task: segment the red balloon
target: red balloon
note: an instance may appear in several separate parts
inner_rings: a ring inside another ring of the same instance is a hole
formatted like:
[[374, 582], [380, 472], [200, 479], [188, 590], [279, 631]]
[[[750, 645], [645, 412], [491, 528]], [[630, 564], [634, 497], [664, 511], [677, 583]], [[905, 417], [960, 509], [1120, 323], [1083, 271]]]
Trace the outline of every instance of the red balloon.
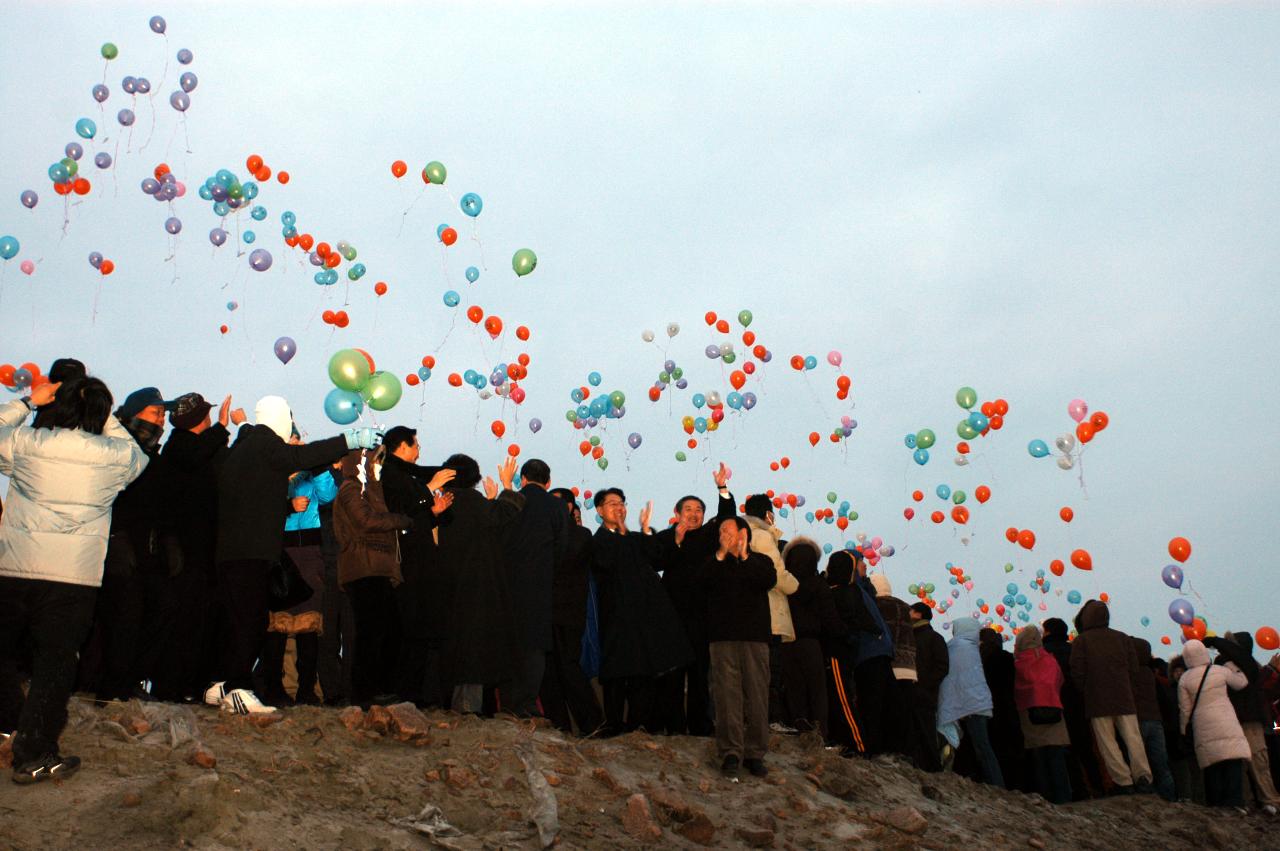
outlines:
[[447, 247], [453, 245], [456, 241], [458, 236], [456, 230], [451, 227], [447, 227], [440, 233], [440, 241], [444, 243]]
[[910, 507], [906, 507], [903, 512], [905, 519], [910, 520], [914, 518], [915, 514], [914, 509]]
[[592, 448], [591, 455], [594, 460], [599, 460], [604, 454], [604, 449], [602, 446], [598, 445]]
[[985, 503], [991, 498], [991, 492], [989, 486], [981, 485], [975, 489], [975, 497], [979, 503]]
[[105, 276], [111, 274], [115, 268], [113, 261], [104, 259], [101, 263], [99, 269], [100, 273]]
[[1053, 559], [1050, 564], [1050, 571], [1056, 576], [1062, 576], [1065, 570], [1065, 565], [1060, 559]]
[[661, 391], [657, 386], [649, 387], [648, 395], [651, 401], [657, 402], [660, 399]]
[[491, 424], [491, 432], [499, 439], [505, 434], [505, 424], [500, 420], [494, 420]]
[[1258, 629], [1255, 634], [1255, 640], [1257, 644], [1262, 650], [1273, 651], [1280, 647], [1280, 633], [1275, 629], [1269, 626], [1265, 626]]
[[951, 514], [953, 521], [961, 525], [966, 524], [969, 518], [969, 511], [964, 505], [960, 505], [953, 507]]
[[[771, 471], [777, 472], [780, 468], [779, 462], [775, 461], [770, 462], [770, 467]], [[4, 373], [0, 372], [0, 377], [2, 377]], [[11, 380], [5, 383], [11, 384]], [[0, 368], [1, 371], [4, 368]], [[12, 370], [12, 367], [9, 368]]]
[[429, 369], [434, 369], [436, 365], [436, 359], [431, 355], [427, 355], [423, 357], [421, 362], [423, 366], [427, 367]]
[[264, 166], [263, 158], [257, 154], [253, 154], [248, 157], [246, 161], [246, 167], [249, 172], [255, 173]]
[[717, 321], [715, 326], [717, 331], [721, 333], [728, 333], [730, 329], [728, 321], [723, 319]]
[[[530, 356], [526, 353], [520, 353], [517, 359], [518, 363], [523, 367], [527, 367], [530, 362]], [[522, 369], [522, 372], [526, 371]]]
[[767, 349], [762, 345], [757, 345], [751, 350], [754, 356], [759, 359], [763, 359], [767, 353]]
[[467, 316], [470, 321], [478, 325], [484, 317], [484, 312], [479, 306], [473, 305], [467, 309]]
[[14, 374], [16, 370], [12, 364], [4, 364], [0, 366], [0, 383], [7, 387], [12, 387], [14, 382]]
[[812, 446], [816, 446], [820, 439], [819, 433], [815, 431], [809, 434], [809, 441]]
[[503, 328], [503, 324], [500, 318], [495, 315], [490, 315], [485, 321], [484, 325], [485, 329], [494, 340], [501, 334]]
[[935, 510], [931, 515], [931, 520], [936, 524], [942, 523], [945, 519], [945, 515], [940, 511]]
[[1003, 399], [997, 399], [994, 404], [995, 413], [1000, 416], [1003, 416], [1007, 414], [1009, 410], [1009, 404]]
[[795, 355], [790, 358], [790, 363], [793, 368], [798, 371], [803, 371], [805, 364], [804, 358], [799, 355]]
[[1016, 543], [1019, 535], [1019, 530], [1014, 527], [1010, 527], [1006, 529], [1005, 535], [1008, 541], [1012, 543]]
[[334, 311], [330, 310], [325, 310], [322, 314], [322, 321], [326, 324], [333, 324], [335, 317]]
[[755, 373], [756, 367], [754, 362], [749, 361], [743, 364], [743, 372], [747, 375], [751, 375]]
[[1070, 558], [1072, 563], [1076, 568], [1087, 571], [1092, 570], [1092, 562], [1090, 554], [1085, 549], [1076, 549], [1071, 554]]
[[1036, 537], [1033, 531], [1025, 528], [1018, 533], [1018, 544], [1027, 550], [1031, 550], [1035, 547]]
[[91, 187], [90, 183], [86, 178], [78, 177], [73, 181], [73, 189], [76, 195], [85, 195], [90, 191]]
[[1064, 506], [1060, 510], [1059, 514], [1061, 519], [1065, 522], [1069, 523], [1074, 519], [1074, 511], [1069, 507]]
[[[268, 166], [264, 165], [253, 174], [259, 183], [265, 183], [271, 177], [272, 171]], [[282, 184], [288, 182], [288, 174], [284, 173], [284, 178], [280, 181]]]
[[73, 191], [73, 182], [69, 181], [64, 183], [57, 183], [53, 184], [55, 193], [59, 195], [67, 195]]
[[797, 506], [798, 500], [796, 494], [788, 494], [786, 500], [789, 506], [793, 508]]
[[305, 251], [310, 251], [314, 244], [314, 238], [311, 234], [305, 233], [299, 236], [299, 246]]
[[590, 454], [592, 447], [590, 442], [583, 440], [579, 445], [579, 450], [581, 455], [585, 456]]
[[1202, 640], [1207, 635], [1207, 626], [1204, 620], [1197, 616], [1191, 625], [1183, 625], [1182, 631], [1185, 638], [1190, 639]]
[[788, 468], [791, 464], [789, 457], [785, 456], [780, 459], [779, 462], [784, 469]]
[[380, 281], [375, 284], [374, 291], [377, 296], [381, 296], [385, 295], [388, 289], [386, 283]]
[[324, 260], [326, 266], [330, 268], [335, 268], [342, 263], [343, 257], [337, 252], [331, 252]]
[[1177, 561], [1181, 563], [1186, 561], [1189, 557], [1191, 552], [1191, 544], [1185, 537], [1176, 537], [1171, 539], [1168, 545], [1168, 550], [1171, 556]]
[[924, 497], [923, 492], [919, 490], [915, 490], [912, 494], [913, 501], [917, 502], [921, 502]]
[[1082, 443], [1087, 443], [1091, 441], [1094, 435], [1095, 429], [1089, 422], [1080, 422], [1076, 428], [1076, 433], [1078, 440]]
[[980, 406], [980, 412], [985, 416], [989, 418], [995, 415], [995, 408], [993, 403], [989, 402], [983, 402]]
[[508, 455], [512, 457], [518, 457], [521, 451], [519, 444], [512, 444], [507, 447], [507, 451]]
[[418, 377], [416, 373], [408, 373], [405, 378], [405, 382], [410, 386], [416, 386], [420, 383], [420, 379]]
[[840, 375], [837, 379], [836, 383], [838, 390], [848, 390], [851, 385], [851, 381], [847, 375]]
[[705, 321], [708, 326], [714, 326], [717, 320], [717, 314], [713, 311], [708, 311], [704, 317]]
[[1109, 423], [1109, 419], [1106, 413], [1101, 411], [1097, 411], [1091, 416], [1089, 421], [1096, 433], [1106, 429]]
[[220, 333], [224, 335], [228, 333], [229, 329], [227, 325], [220, 325]]
[[335, 313], [334, 320], [335, 325], [340, 328], [346, 328], [349, 323], [349, 318], [346, 312], [340, 310]]
[[755, 333], [747, 329], [742, 335], [742, 341], [744, 345], [749, 346], [753, 345], [755, 343], [756, 337]]
[[331, 246], [326, 242], [322, 241], [316, 245], [316, 249], [315, 253], [322, 259], [327, 259], [332, 252]]
[[1162, 636], [1160, 640], [1162, 645], [1166, 645], [1166, 646], [1171, 644], [1171, 640], [1169, 636]]
[[999, 413], [989, 418], [989, 430], [1000, 430], [1003, 425], [1003, 417]]
[[527, 341], [530, 336], [530, 330], [525, 326], [522, 325], [517, 327], [516, 332], [516, 337], [522, 341]]
[[407, 164], [401, 160], [396, 160], [391, 165], [391, 171], [394, 177], [399, 178], [403, 177], [407, 172]]
[[451, 386], [458, 387], [462, 385], [462, 377], [457, 373], [451, 373], [448, 377], [448, 382]]
[[735, 390], [740, 390], [746, 382], [746, 374], [741, 370], [734, 370], [730, 376], [730, 382]]
[[[278, 182], [282, 185], [288, 184], [290, 180], [290, 174], [286, 171], [280, 171], [277, 175]], [[267, 172], [265, 177], [259, 177], [260, 180], [267, 180], [270, 176], [270, 171], [264, 164], [263, 171]]]

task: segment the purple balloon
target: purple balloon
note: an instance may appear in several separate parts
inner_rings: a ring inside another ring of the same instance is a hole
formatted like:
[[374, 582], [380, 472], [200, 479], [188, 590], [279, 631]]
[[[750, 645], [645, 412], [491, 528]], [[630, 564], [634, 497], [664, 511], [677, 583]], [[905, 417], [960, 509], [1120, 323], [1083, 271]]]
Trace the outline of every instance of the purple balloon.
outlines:
[[183, 92], [189, 93], [197, 87], [198, 83], [198, 78], [193, 72], [184, 72], [179, 79], [180, 86]]
[[77, 161], [80, 160], [83, 155], [83, 148], [79, 143], [73, 142], [69, 142], [65, 147], [64, 151], [67, 157]]
[[110, 93], [108, 88], [102, 84], [96, 84], [92, 90], [92, 95], [96, 102], [103, 103], [108, 99]]
[[133, 125], [135, 120], [135, 115], [132, 110], [126, 108], [119, 111], [117, 118], [119, 123], [123, 126], [127, 127]]
[[149, 26], [154, 33], [161, 34], [165, 33], [166, 29], [166, 24], [165, 20], [162, 16], [157, 15], [150, 17]]
[[140, 76], [135, 82], [137, 94], [146, 94], [150, 92], [151, 88], [149, 80]]
[[184, 91], [174, 91], [169, 98], [170, 105], [176, 110], [180, 112], [185, 112], [189, 107], [191, 102], [189, 96]]
[[38, 200], [38, 194], [32, 190], [24, 190], [20, 196], [20, 200], [23, 206], [29, 209], [36, 207]]
[[720, 348], [714, 344], [708, 344], [705, 349], [704, 353], [708, 359], [716, 359], [721, 357]]
[[165, 229], [169, 234], [174, 235], [178, 234], [182, 229], [182, 221], [176, 217], [169, 217], [164, 224]]
[[542, 427], [542, 423], [541, 420], [537, 418], [534, 418], [530, 421], [529, 426], [531, 433], [536, 433], [540, 431]]
[[1185, 626], [1193, 623], [1195, 616], [1194, 610], [1190, 602], [1181, 598], [1177, 598], [1171, 603], [1168, 610], [1171, 619], [1180, 624]]
[[1161, 576], [1165, 584], [1170, 587], [1176, 589], [1181, 589], [1184, 579], [1184, 575], [1181, 567], [1174, 564], [1168, 564], [1163, 568]]
[[628, 436], [627, 441], [629, 445], [632, 449], [638, 449], [642, 442], [642, 436], [638, 433], [633, 432]]
[[213, 228], [209, 234], [209, 241], [215, 246], [220, 246], [224, 244], [228, 237], [228, 232], [221, 228]]
[[177, 55], [177, 59], [180, 64], [185, 65], [190, 64], [193, 60], [193, 54], [189, 49], [183, 48], [178, 51]]
[[138, 90], [136, 77], [126, 76], [122, 80], [121, 87], [124, 92], [128, 94], [136, 94]]
[[276, 356], [283, 364], [287, 364], [296, 354], [296, 344], [294, 340], [287, 336], [282, 336], [275, 341], [274, 346], [274, 351]]
[[160, 186], [159, 181], [151, 177], [146, 177], [141, 183], [141, 190], [146, 194], [153, 195], [159, 190]]
[[91, 266], [95, 269], [99, 268], [104, 258], [102, 254], [97, 251], [90, 253], [88, 259]]
[[255, 271], [262, 272], [267, 270], [271, 267], [273, 260], [272, 255], [266, 249], [258, 248], [251, 252], [249, 261], [250, 265]]
[[105, 169], [110, 167], [112, 163], [112, 159], [111, 155], [104, 152], [100, 152], [95, 155], [94, 160], [95, 165], [100, 169]]

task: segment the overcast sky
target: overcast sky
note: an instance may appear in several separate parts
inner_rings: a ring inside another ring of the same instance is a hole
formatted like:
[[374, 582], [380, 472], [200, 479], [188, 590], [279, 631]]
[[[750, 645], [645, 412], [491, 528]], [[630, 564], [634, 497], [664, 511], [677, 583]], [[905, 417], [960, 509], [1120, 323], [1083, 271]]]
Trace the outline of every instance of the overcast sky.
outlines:
[[[625, 487], [633, 517], [650, 497], [661, 520], [682, 492], [713, 496], [712, 463], [729, 461], [738, 498], [768, 488], [805, 495], [807, 505], [780, 524], [838, 547], [860, 530], [897, 548], [882, 565], [903, 597], [911, 582], [934, 582], [945, 596], [947, 561], [966, 567], [976, 583], [950, 614], [967, 614], [1082, 546], [1094, 557], [1091, 574], [1072, 569], [1032, 600], [1067, 615], [1066, 591], [1111, 594], [1115, 625], [1152, 639], [1176, 634], [1165, 610], [1176, 595], [1159, 581], [1172, 535], [1190, 538], [1192, 602], [1217, 630], [1273, 624], [1277, 392], [1280, 171], [1280, 10], [1260, 4], [904, 5], [578, 4], [81, 4], [11, 3], [0, 38], [0, 230], [22, 244], [0, 278], [0, 363], [79, 356], [121, 397], [142, 385], [251, 403], [265, 393], [285, 394], [309, 437], [335, 432], [322, 413], [330, 354], [357, 345], [401, 378], [433, 353], [436, 373], [377, 422], [418, 426], [427, 461], [465, 450], [492, 469], [510, 441], [551, 463], [557, 485]], [[680, 423], [695, 392], [728, 394], [730, 369], [702, 354], [707, 344], [742, 340], [706, 327], [708, 309], [733, 320], [744, 307], [772, 358], [745, 385], [760, 401], [688, 450]], [[241, 175], [252, 152], [293, 179], [263, 186], [254, 246], [213, 248], [206, 235], [219, 219], [194, 190], [220, 167]], [[627, 415], [600, 428], [609, 470], [581, 458], [568, 395], [594, 370], [627, 395]], [[282, 244], [279, 215], [289, 209], [315, 238], [353, 243], [369, 271], [357, 284], [317, 287], [303, 254]], [[1084, 454], [1083, 477], [1027, 455], [1027, 441], [1071, 430], [1066, 404], [1078, 396], [1112, 420]], [[1003, 430], [973, 442], [973, 464], [954, 466], [959, 386], [1011, 404]], [[527, 400], [518, 407], [446, 384], [448, 373], [491, 367], [530, 354]], [[46, 177], [83, 116], [99, 124], [80, 166], [94, 188], [66, 208]], [[938, 485], [994, 493], [964, 527], [928, 522]], [[143, 195], [138, 184], [163, 160], [192, 191], [169, 206]], [[847, 533], [803, 519], [833, 491], [861, 514]], [[669, 357], [691, 382], [650, 404], [645, 394]], [[927, 466], [916, 466], [902, 436], [928, 426], [940, 439]], [[464, 317], [472, 303], [502, 317], [508, 330], [496, 343]], [[167, 103], [181, 69], [199, 76], [184, 120]], [[537, 271], [517, 280], [509, 258], [521, 246], [538, 252]], [[418, 172], [431, 159], [449, 167], [447, 184], [424, 190]], [[837, 401], [831, 349], [841, 351], [852, 398]], [[124, 75], [148, 77], [154, 96], [131, 98], [120, 90]], [[278, 335], [296, 339], [298, 356], [285, 367], [271, 353]], [[455, 203], [468, 190], [485, 199], [474, 226]], [[1004, 540], [1006, 526], [1036, 531], [1032, 553]], [[269, 272], [250, 271], [247, 250], [263, 246], [275, 256]], [[841, 447], [825, 439], [844, 414], [859, 426]], [[799, 375], [787, 363], [793, 354], [816, 355], [820, 367]], [[87, 264], [93, 250], [117, 265], [105, 279]], [[322, 310], [348, 310], [349, 328], [323, 325]], [[910, 524], [901, 515], [915, 488], [927, 494]], [[442, 222], [462, 236], [447, 250], [434, 237]], [[89, 92], [104, 76], [111, 95], [101, 109]], [[131, 133], [114, 119], [127, 106], [138, 114]], [[170, 214], [185, 223], [176, 240], [163, 230]], [[17, 201], [28, 187], [41, 195], [34, 211]], [[147, 29], [154, 13], [167, 17], [166, 36]], [[121, 51], [109, 64], [98, 53], [107, 40]], [[116, 160], [107, 171], [91, 163], [100, 150]], [[195, 53], [187, 70], [175, 62], [180, 47]], [[397, 158], [410, 167], [401, 181], [388, 168]], [[463, 294], [458, 309], [442, 303], [448, 289]], [[786, 454], [794, 463], [774, 474], [768, 464]], [[501, 443], [489, 431], [499, 417], [508, 429]]]

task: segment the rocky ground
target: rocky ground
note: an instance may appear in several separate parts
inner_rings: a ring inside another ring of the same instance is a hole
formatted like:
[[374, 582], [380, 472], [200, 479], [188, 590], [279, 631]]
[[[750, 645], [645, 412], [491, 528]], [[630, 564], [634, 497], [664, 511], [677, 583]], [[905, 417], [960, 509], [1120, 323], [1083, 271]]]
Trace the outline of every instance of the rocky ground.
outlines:
[[889, 759], [842, 759], [812, 737], [774, 737], [768, 779], [727, 780], [719, 776], [709, 740], [636, 734], [605, 741], [577, 740], [531, 722], [419, 712], [407, 705], [369, 711], [299, 708], [268, 720], [220, 715], [213, 709], [137, 703], [100, 708], [76, 700], [62, 749], [82, 757], [85, 767], [69, 781], [26, 787], [0, 783], [0, 848], [194, 848], [311, 849], [491, 848], [740, 847], [803, 849], [826, 847], [950, 848], [1280, 848], [1280, 821], [1135, 796], [1054, 808], [1037, 796], [998, 791], [949, 774], [928, 775]]

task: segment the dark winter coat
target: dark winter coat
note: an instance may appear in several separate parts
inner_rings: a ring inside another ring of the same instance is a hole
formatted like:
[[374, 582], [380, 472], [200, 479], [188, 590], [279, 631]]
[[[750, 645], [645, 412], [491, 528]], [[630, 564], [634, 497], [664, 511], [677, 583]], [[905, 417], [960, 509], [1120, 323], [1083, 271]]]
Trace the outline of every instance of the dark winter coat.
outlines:
[[519, 647], [519, 630], [509, 577], [505, 562], [505, 543], [519, 516], [525, 498], [517, 492], [505, 489], [494, 501], [487, 499], [473, 488], [447, 488], [455, 495], [449, 521], [441, 525], [439, 533], [439, 558], [452, 587], [452, 595], [449, 606], [450, 618], [444, 660], [445, 676], [453, 683], [495, 685], [509, 678], [513, 672]]
[[687, 532], [681, 543], [677, 546], [674, 525], [655, 534], [659, 555], [658, 567], [662, 572], [662, 584], [678, 616], [690, 644], [695, 647], [707, 645], [706, 624], [707, 601], [705, 596], [706, 590], [699, 577], [703, 565], [718, 549], [719, 524], [736, 513], [735, 502], [731, 494], [718, 496], [715, 517], [700, 528]]
[[771, 559], [759, 553], [749, 552], [744, 560], [728, 555], [722, 561], [713, 554], [704, 565], [701, 574], [707, 590], [708, 609], [707, 620], [707, 633], [710, 642], [728, 641], [771, 642], [772, 636], [769, 591], [776, 584], [777, 572]]
[[924, 705], [936, 708], [937, 704], [939, 686], [949, 671], [949, 655], [945, 641], [941, 635], [933, 629], [930, 621], [918, 620], [913, 623], [913, 632], [916, 650], [916, 662], [918, 678], [915, 692], [918, 701]]
[[845, 630], [844, 637], [836, 639], [828, 639], [824, 644], [824, 653], [829, 656], [838, 657], [842, 664], [850, 668], [870, 657], [892, 655], [892, 642], [884, 632], [882, 623], [872, 600], [861, 587], [854, 585], [830, 586], [834, 604]]
[[536, 484], [528, 484], [519, 491], [525, 498], [524, 508], [507, 541], [507, 560], [520, 634], [522, 649], [548, 651], [552, 648], [552, 618], [555, 566], [565, 558], [568, 542], [568, 529], [571, 519], [564, 501], [548, 493], [546, 489]]
[[570, 516], [568, 523], [566, 540], [567, 544], [564, 558], [556, 564], [553, 585], [552, 623], [556, 626], [582, 630], [586, 628], [592, 536], [590, 531], [576, 524]]
[[446, 579], [440, 563], [435, 535], [439, 523], [448, 521], [451, 509], [438, 517], [430, 510], [435, 498], [428, 488], [428, 483], [441, 468], [413, 465], [389, 453], [385, 459], [382, 471], [382, 488], [389, 510], [411, 517], [414, 522], [411, 528], [400, 533], [402, 585], [397, 589], [403, 620], [403, 633], [408, 641], [419, 642], [443, 639], [447, 630], [452, 589]]
[[265, 425], [243, 425], [218, 469], [218, 521], [217, 562], [244, 560], [278, 561], [283, 546], [284, 524], [291, 510], [288, 499], [289, 478], [292, 473], [332, 463], [347, 454], [346, 440], [339, 436], [302, 445], [290, 445]]
[[1086, 718], [1131, 715], [1136, 715], [1137, 709], [1133, 694], [1132, 683], [1138, 664], [1137, 655], [1128, 636], [1109, 627], [1109, 609], [1099, 600], [1089, 600], [1077, 616], [1078, 636], [1072, 646], [1070, 658], [1071, 678], [1083, 696]]
[[343, 480], [336, 499], [333, 518], [335, 534], [339, 545], [338, 560], [338, 578], [340, 585], [346, 586], [355, 581], [371, 577], [386, 577], [396, 584], [401, 582], [400, 562], [397, 531], [412, 526], [410, 517], [388, 511], [380, 481], [374, 478], [372, 458], [364, 459], [365, 483], [358, 478], [362, 452], [353, 451], [343, 461]]
[[1157, 695], [1155, 672], [1151, 664], [1152, 660], [1151, 647], [1148, 641], [1134, 636], [1130, 636], [1139, 662], [1131, 684], [1139, 721], [1161, 721], [1162, 717]]
[[1219, 651], [1218, 664], [1233, 663], [1247, 677], [1248, 685], [1238, 691], [1229, 691], [1228, 695], [1240, 722], [1270, 723], [1270, 714], [1260, 684], [1260, 667], [1253, 657], [1253, 640], [1248, 632], [1231, 632], [1228, 637], [1204, 639], [1203, 644]]
[[167, 559], [160, 538], [165, 497], [163, 473], [158, 462], [159, 450], [141, 446], [149, 462], [138, 477], [117, 495], [111, 510], [110, 536], [105, 564], [107, 574], [131, 575], [136, 571], [167, 570]]
[[872, 584], [876, 591], [875, 603], [893, 643], [892, 667], [895, 679], [917, 681], [915, 642], [909, 608], [905, 602], [893, 596], [891, 584], [887, 576], [878, 572], [871, 577]]
[[782, 556], [786, 569], [798, 582], [798, 590], [786, 597], [796, 638], [810, 638], [819, 640], [843, 637], [846, 632], [844, 624], [837, 610], [831, 591], [824, 578], [818, 574], [817, 567], [821, 551], [815, 541], [805, 537], [798, 537], [783, 547]]
[[602, 654], [600, 679], [655, 676], [690, 663], [694, 657], [676, 612], [656, 573], [661, 547], [655, 536], [631, 532], [623, 535], [601, 527], [592, 539], [592, 569], [597, 581], [599, 600], [599, 620]]
[[166, 536], [174, 536], [180, 545], [185, 567], [206, 568], [214, 563], [217, 532], [218, 491], [215, 466], [220, 455], [226, 453], [229, 433], [223, 425], [215, 423], [199, 434], [183, 429], [173, 429], [160, 454], [160, 463], [164, 492], [161, 523]]

